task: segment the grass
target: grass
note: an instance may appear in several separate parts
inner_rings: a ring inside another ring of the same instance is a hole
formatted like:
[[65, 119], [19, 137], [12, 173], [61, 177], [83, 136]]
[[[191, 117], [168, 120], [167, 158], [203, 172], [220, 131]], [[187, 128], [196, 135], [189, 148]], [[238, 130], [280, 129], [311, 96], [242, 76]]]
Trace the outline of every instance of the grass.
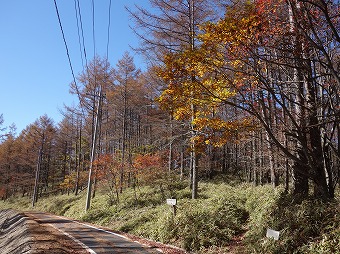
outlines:
[[[91, 209], [85, 214], [85, 192], [81, 192], [78, 196], [71, 195], [63, 195], [41, 198], [37, 203], [34, 210], [45, 211], [85, 221], [130, 233], [154, 240], [172, 244], [199, 253], [207, 253], [211, 254], [224, 253], [233, 248], [234, 253], [247, 253], [309, 253], [340, 253], [338, 244], [340, 240], [340, 203], [338, 199], [331, 202], [322, 202], [311, 198], [297, 202], [292, 196], [284, 194], [281, 187], [274, 189], [269, 185], [255, 187], [249, 184], [235, 183], [231, 185], [219, 180], [199, 183], [199, 200], [190, 200], [190, 190], [182, 184], [175, 184], [176, 188], [165, 192], [166, 196], [178, 198], [177, 216], [173, 215], [171, 207], [165, 204], [159, 189], [148, 187], [141, 187], [136, 190], [126, 189], [120, 196], [120, 203], [110, 204], [107, 192], [103, 186], [97, 192], [96, 197], [92, 199]], [[6, 201], [0, 201], [0, 209], [11, 208], [21, 210], [32, 210], [30, 199], [25, 198], [12, 198]], [[276, 241], [265, 237], [266, 228], [271, 228], [280, 231], [280, 240]], [[235, 244], [235, 239], [243, 239], [241, 243]]]

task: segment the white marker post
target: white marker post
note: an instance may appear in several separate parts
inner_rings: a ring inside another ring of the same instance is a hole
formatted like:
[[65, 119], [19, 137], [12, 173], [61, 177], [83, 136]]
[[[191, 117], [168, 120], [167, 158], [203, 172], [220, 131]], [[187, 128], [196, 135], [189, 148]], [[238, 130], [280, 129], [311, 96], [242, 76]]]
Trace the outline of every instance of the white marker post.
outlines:
[[176, 211], [177, 199], [166, 199], [166, 202], [167, 204], [172, 206], [173, 210], [173, 213], [175, 217], [176, 215]]
[[268, 228], [267, 230], [266, 237], [269, 238], [273, 238], [274, 240], [278, 240], [279, 238], [280, 232], [275, 230], [271, 229]]

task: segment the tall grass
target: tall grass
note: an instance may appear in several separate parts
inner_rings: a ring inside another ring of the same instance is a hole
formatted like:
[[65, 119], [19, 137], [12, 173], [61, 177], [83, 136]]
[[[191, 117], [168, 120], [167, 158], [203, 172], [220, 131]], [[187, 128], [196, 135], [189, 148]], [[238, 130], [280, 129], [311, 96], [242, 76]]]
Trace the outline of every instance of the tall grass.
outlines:
[[[284, 194], [281, 187], [274, 189], [269, 185], [255, 187], [249, 184], [227, 184], [221, 181], [199, 183], [199, 198], [195, 200], [190, 200], [190, 190], [180, 183], [172, 185], [176, 187], [162, 193], [157, 189], [149, 187], [141, 187], [137, 190], [127, 189], [121, 194], [119, 203], [111, 204], [105, 188], [100, 188], [92, 202], [90, 210], [85, 214], [85, 193], [81, 193], [77, 196], [71, 195], [64, 195], [42, 198], [36, 203], [35, 210], [46, 211], [109, 227], [113, 229], [132, 233], [147, 238], [176, 245], [185, 249], [202, 253], [226, 253], [235, 243], [235, 238], [244, 240], [232, 249], [237, 254], [237, 248], [240, 247], [239, 253], [309, 253], [340, 253], [339, 247], [340, 235], [340, 211], [339, 200], [327, 202], [311, 199], [300, 201], [295, 200], [292, 196]], [[21, 210], [32, 210], [30, 200], [26, 198], [13, 198], [5, 202], [0, 201], [0, 209], [11, 208]], [[280, 231], [280, 237], [278, 242], [265, 237], [267, 227]], [[178, 203], [175, 217], [172, 208], [165, 203], [164, 196], [177, 198]]]

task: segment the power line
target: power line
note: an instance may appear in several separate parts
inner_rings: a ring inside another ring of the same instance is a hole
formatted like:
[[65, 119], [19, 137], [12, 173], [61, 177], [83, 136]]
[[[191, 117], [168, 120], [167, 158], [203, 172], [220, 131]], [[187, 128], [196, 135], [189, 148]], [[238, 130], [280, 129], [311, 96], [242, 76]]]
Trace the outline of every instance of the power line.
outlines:
[[83, 68], [84, 68], [84, 61], [82, 51], [81, 38], [80, 33], [79, 20], [78, 13], [77, 4], [77, 0], [74, 0], [74, 6], [76, 15], [77, 27], [78, 41], [80, 52], [81, 59]]
[[[58, 6], [56, 0], [54, 0], [55, 8], [59, 23], [59, 24], [63, 39], [66, 50], [67, 55], [72, 75], [75, 88], [79, 99], [81, 104], [80, 96], [80, 92], [79, 92], [76, 80], [74, 73], [70, 56], [69, 51], [66, 40], [62, 25], [61, 20], [59, 13]], [[82, 113], [84, 116], [83, 107], [82, 109]]]
[[77, 0], [78, 13], [81, 32], [82, 42], [84, 54], [86, 66], [87, 68], [87, 62], [88, 64], [87, 57], [85, 43], [84, 34], [82, 22], [82, 18], [80, 6], [79, 0]]
[[66, 50], [67, 55], [69, 63], [69, 64], [73, 78], [73, 80], [76, 87], [76, 80], [73, 69], [70, 56], [67, 44], [65, 37], [65, 36], [62, 25], [59, 13], [57, 4], [56, 0], [54, 0], [55, 7], [57, 16], [58, 18], [59, 24], [61, 31], [64, 43]]
[[[86, 49], [84, 35], [83, 25], [81, 11], [79, 0], [75, 0], [76, 10], [77, 25], [80, 48], [82, 47], [85, 60], [85, 64], [87, 75], [89, 75], [88, 67], [88, 63]], [[78, 97], [82, 112], [83, 116], [85, 116], [81, 98], [79, 90], [77, 86], [75, 86]], [[81, 52], [82, 64], [83, 69], [84, 69], [83, 56], [81, 51], [80, 54]], [[80, 38], [79, 34], [81, 34], [82, 42], [81, 44], [80, 39]], [[79, 26], [80, 24], [80, 28]]]
[[109, 8], [108, 13], [109, 11], [108, 18], [108, 23], [107, 38], [107, 43], [106, 54], [106, 58], [108, 61], [109, 48], [110, 38], [110, 34], [111, 18], [111, 0], [109, 2]]
[[94, 58], [95, 60], [96, 54], [96, 48], [95, 33], [95, 9], [94, 0], [92, 0], [92, 32], [93, 42]]

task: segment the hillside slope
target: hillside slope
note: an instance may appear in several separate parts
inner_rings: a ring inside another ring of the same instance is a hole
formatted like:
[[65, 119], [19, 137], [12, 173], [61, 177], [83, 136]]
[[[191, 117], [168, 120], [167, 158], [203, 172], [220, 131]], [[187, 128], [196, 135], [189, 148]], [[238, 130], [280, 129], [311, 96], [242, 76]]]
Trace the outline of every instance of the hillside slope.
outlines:
[[[158, 188], [142, 187], [135, 189], [126, 189], [114, 203], [109, 199], [108, 192], [103, 186], [98, 190], [96, 196], [92, 201], [91, 209], [85, 213], [85, 192], [77, 196], [71, 195], [61, 195], [40, 199], [34, 209], [45, 211], [92, 223], [145, 238], [177, 246], [196, 253], [267, 253], [304, 253], [308, 254], [321, 253], [340, 253], [339, 243], [340, 239], [340, 201], [336, 200], [324, 202], [310, 198], [300, 200], [288, 194], [284, 193], [282, 188], [273, 189], [270, 185], [255, 187], [249, 184], [227, 184], [223, 181], [217, 181], [211, 182], [201, 182], [199, 186], [199, 200], [190, 200], [190, 190], [182, 184], [177, 184], [174, 189], [161, 192]], [[29, 200], [25, 198], [18, 198], [4, 202], [0, 200], [0, 208], [9, 207], [26, 210], [30, 209]], [[267, 227], [280, 231], [280, 237], [278, 241], [266, 238]], [[174, 197], [178, 200], [176, 215], [174, 216], [171, 206], [167, 205], [164, 199], [169, 197]]]

